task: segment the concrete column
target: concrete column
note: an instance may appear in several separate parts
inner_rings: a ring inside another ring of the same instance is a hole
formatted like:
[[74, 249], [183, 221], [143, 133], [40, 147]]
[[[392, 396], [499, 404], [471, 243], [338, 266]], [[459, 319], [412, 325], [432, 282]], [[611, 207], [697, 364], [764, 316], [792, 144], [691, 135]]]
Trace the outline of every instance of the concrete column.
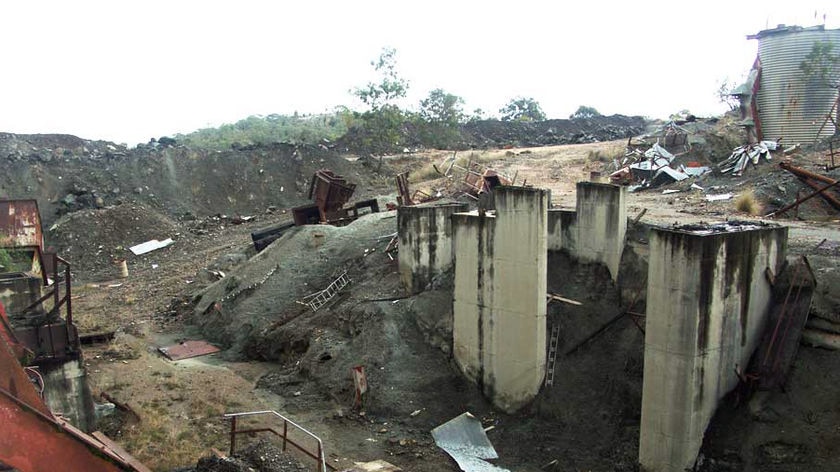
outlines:
[[452, 230], [451, 215], [468, 210], [468, 204], [447, 204], [445, 205], [430, 205], [402, 206], [398, 210], [399, 266], [400, 279], [406, 289], [411, 293], [417, 293], [423, 291], [433, 278], [451, 267], [453, 258], [452, 249]]
[[575, 250], [570, 252], [583, 261], [603, 263], [607, 266], [614, 281], [617, 279], [618, 272], [625, 241], [627, 223], [626, 208], [626, 188], [622, 186], [590, 182], [578, 182], [576, 206], [577, 214], [577, 242]]
[[466, 375], [479, 383], [483, 391], [497, 407], [509, 412], [515, 411], [536, 397], [543, 380], [545, 364], [547, 229], [547, 208], [550, 197], [547, 190], [519, 187], [499, 187], [494, 190], [496, 216], [480, 216], [476, 213], [453, 215], [456, 258], [453, 331], [455, 360]]
[[735, 368], [745, 369], [760, 338], [772, 300], [771, 288], [765, 277], [765, 269], [769, 267], [776, 273], [782, 268], [786, 250], [787, 228], [775, 226], [743, 225], [651, 230], [648, 278], [644, 376], [640, 436], [640, 461], [643, 470], [650, 472], [684, 470], [693, 466], [705, 432], [720, 399], [738, 384]]

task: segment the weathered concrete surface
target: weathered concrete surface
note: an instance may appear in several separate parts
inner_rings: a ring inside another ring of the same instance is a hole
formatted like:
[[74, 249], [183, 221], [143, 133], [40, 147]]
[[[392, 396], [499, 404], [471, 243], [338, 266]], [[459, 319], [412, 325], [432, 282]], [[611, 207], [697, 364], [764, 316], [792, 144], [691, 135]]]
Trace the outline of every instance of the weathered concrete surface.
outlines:
[[453, 215], [454, 239], [456, 258], [455, 273], [453, 347], [456, 362], [468, 377], [478, 382], [483, 391], [497, 407], [509, 412], [516, 411], [536, 396], [544, 377], [546, 329], [547, 209], [550, 196], [547, 190], [519, 187], [501, 187], [494, 190], [496, 215], [462, 214]]
[[787, 235], [786, 227], [750, 225], [718, 228], [709, 232], [696, 228], [670, 229], [659, 228], [651, 230], [647, 298], [644, 374], [639, 457], [643, 470], [651, 472], [684, 470], [694, 464], [706, 428], [721, 398], [738, 384], [736, 369], [745, 369], [761, 335], [772, 300], [772, 290], [764, 274], [767, 267], [778, 273], [785, 259]]
[[591, 182], [577, 182], [576, 210], [550, 210], [548, 214], [548, 250], [564, 250], [574, 257], [584, 262], [605, 263], [614, 282], [617, 278], [625, 241], [627, 225], [626, 206], [626, 189], [620, 186]]
[[63, 417], [76, 427], [86, 432], [94, 431], [95, 427], [95, 420], [92, 396], [86, 378], [86, 373], [83, 366], [83, 361], [81, 357], [74, 359], [70, 359], [64, 362], [46, 364], [39, 366], [39, 370], [44, 380], [44, 398], [51, 411]]
[[624, 247], [627, 224], [626, 207], [626, 187], [592, 182], [577, 182], [577, 188], [576, 207], [577, 217], [576, 225], [578, 234], [577, 241], [573, 254], [583, 261], [603, 263], [607, 266], [614, 282], [617, 278], [622, 252]]
[[410, 293], [422, 292], [435, 276], [450, 268], [453, 260], [452, 247], [452, 230], [451, 215], [468, 210], [468, 204], [446, 204], [444, 205], [430, 205], [402, 206], [398, 210], [399, 270], [401, 282]]
[[547, 246], [548, 250], [553, 251], [565, 250], [570, 254], [576, 254], [577, 240], [577, 214], [574, 210], [562, 209], [553, 209], [548, 211], [548, 225]]

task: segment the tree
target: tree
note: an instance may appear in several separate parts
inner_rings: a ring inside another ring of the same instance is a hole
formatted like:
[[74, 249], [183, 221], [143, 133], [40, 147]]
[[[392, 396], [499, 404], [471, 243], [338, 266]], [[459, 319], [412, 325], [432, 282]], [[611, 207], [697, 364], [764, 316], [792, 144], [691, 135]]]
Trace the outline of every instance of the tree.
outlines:
[[388, 106], [395, 106], [395, 101], [406, 96], [408, 88], [408, 81], [400, 77], [396, 71], [396, 49], [385, 47], [378, 58], [370, 63], [374, 68], [375, 72], [379, 74], [380, 78], [378, 83], [370, 82], [362, 87], [358, 87], [352, 91], [364, 104], [368, 106], [370, 111], [376, 111]]
[[396, 70], [396, 50], [392, 48], [384, 48], [377, 60], [371, 61], [371, 65], [380, 77], [378, 82], [368, 82], [365, 86], [354, 89], [352, 93], [362, 101], [369, 108], [365, 112], [357, 114], [358, 122], [357, 130], [362, 140], [360, 144], [372, 150], [389, 150], [395, 148], [399, 143], [401, 135], [401, 129], [405, 121], [405, 114], [396, 103], [400, 99], [406, 96], [408, 88], [408, 81], [399, 76]]
[[446, 92], [441, 89], [435, 89], [430, 92], [428, 97], [420, 101], [419, 120], [418, 124], [422, 142], [427, 145], [439, 148], [448, 148], [457, 143], [460, 133], [459, 125], [466, 119], [463, 109], [464, 100], [460, 97]]
[[592, 107], [581, 105], [574, 113], [569, 116], [569, 119], [574, 119], [583, 118], [585, 119], [602, 116], [602, 115], [596, 108]]
[[420, 101], [420, 118], [429, 123], [435, 123], [450, 127], [456, 126], [465, 120], [465, 115], [463, 111], [464, 100], [461, 97], [448, 93], [441, 89], [433, 89], [426, 98]]
[[513, 99], [504, 107], [499, 110], [502, 121], [542, 121], [546, 119], [545, 115], [537, 101], [532, 98], [518, 97]]
[[740, 105], [740, 99], [734, 94], [739, 88], [727, 78], [720, 82], [719, 87], [716, 92], [719, 102], [728, 106], [730, 111], [738, 110]]

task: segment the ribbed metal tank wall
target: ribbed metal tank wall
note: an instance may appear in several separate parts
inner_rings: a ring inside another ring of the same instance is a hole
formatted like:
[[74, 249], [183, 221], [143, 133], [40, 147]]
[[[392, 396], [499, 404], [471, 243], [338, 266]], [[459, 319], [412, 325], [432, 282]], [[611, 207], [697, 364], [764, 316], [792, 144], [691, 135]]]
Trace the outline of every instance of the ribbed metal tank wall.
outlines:
[[[813, 30], [807, 29], [803, 31], [791, 31], [759, 36], [759, 56], [762, 64], [761, 83], [757, 98], [764, 139], [782, 139], [787, 145], [811, 142], [818, 138], [817, 134], [837, 98], [837, 90], [826, 86], [817, 79], [808, 79], [800, 69], [800, 65], [812, 50], [813, 45], [818, 41], [831, 41], [835, 46], [835, 51], [840, 50], [840, 30]], [[819, 138], [828, 137], [834, 134], [834, 126], [829, 122], [821, 132]]]

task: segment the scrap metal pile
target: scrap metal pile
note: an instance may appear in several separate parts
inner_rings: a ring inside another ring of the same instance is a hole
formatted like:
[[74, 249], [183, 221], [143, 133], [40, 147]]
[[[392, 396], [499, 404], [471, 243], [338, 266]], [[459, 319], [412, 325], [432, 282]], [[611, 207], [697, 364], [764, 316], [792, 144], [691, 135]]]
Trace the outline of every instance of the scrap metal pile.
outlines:
[[684, 180], [690, 177], [702, 175], [710, 171], [708, 167], [693, 163], [686, 165], [679, 165], [676, 169], [673, 165], [676, 156], [660, 145], [656, 143], [644, 152], [636, 148], [632, 150], [628, 145], [628, 150], [623, 159], [615, 164], [618, 169], [610, 175], [610, 181], [615, 184], [627, 185], [637, 183], [641, 188], [654, 187]]
[[756, 143], [740, 146], [734, 149], [730, 157], [719, 163], [718, 167], [721, 173], [731, 173], [736, 176], [740, 176], [751, 161], [756, 166], [760, 161], [763, 158], [769, 161], [773, 158], [769, 151], [775, 151], [778, 147], [778, 142], [766, 140]]
[[293, 222], [284, 222], [252, 232], [251, 236], [256, 250], [260, 251], [284, 234], [290, 227], [311, 224], [328, 224], [338, 226], [346, 225], [366, 213], [375, 213], [380, 211], [376, 198], [358, 202], [353, 205], [345, 207], [355, 191], [356, 185], [348, 182], [345, 178], [327, 169], [321, 169], [314, 174], [310, 184], [309, 197], [314, 203], [292, 208]]

